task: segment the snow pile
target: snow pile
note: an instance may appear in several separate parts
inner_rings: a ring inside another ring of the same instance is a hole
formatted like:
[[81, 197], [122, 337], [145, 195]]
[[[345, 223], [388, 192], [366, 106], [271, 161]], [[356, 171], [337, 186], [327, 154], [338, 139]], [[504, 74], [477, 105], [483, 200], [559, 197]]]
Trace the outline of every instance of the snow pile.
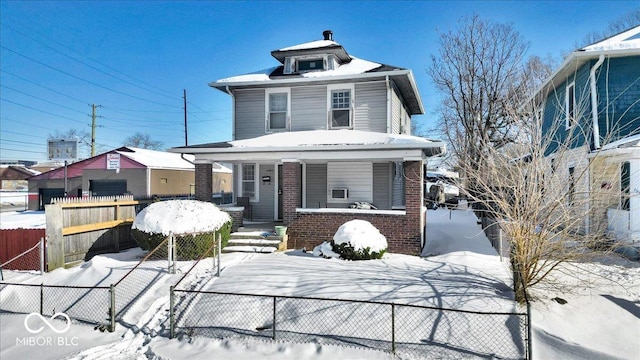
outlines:
[[413, 145], [429, 146], [438, 145], [431, 140], [411, 135], [379, 133], [359, 130], [342, 129], [340, 130], [316, 130], [289, 132], [281, 132], [262, 136], [250, 139], [236, 140], [228, 143], [234, 148], [275, 147], [325, 146], [336, 145], [392, 145], [396, 146]]
[[334, 252], [330, 243], [325, 241], [321, 244], [317, 246], [313, 249], [313, 255], [317, 257], [332, 258], [340, 258], [340, 254]]
[[385, 236], [381, 234], [377, 228], [367, 221], [355, 219], [347, 222], [340, 226], [333, 238], [335, 245], [349, 244], [354, 250], [359, 251], [369, 248], [370, 252], [379, 252], [387, 249], [388, 245]]
[[153, 203], [144, 209], [137, 215], [131, 229], [136, 229], [148, 233], [168, 235], [171, 233], [176, 234], [183, 234], [209, 232], [215, 231], [222, 227], [225, 223], [231, 220], [230, 216], [211, 203], [193, 200], [171, 200]]

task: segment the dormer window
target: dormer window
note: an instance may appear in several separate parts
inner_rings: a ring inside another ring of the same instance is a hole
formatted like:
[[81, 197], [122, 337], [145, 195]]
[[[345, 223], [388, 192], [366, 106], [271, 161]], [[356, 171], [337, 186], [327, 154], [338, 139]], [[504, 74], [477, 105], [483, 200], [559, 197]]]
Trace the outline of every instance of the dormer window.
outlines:
[[330, 54], [316, 55], [291, 56], [285, 58], [284, 65], [284, 74], [300, 74], [315, 71], [319, 71], [334, 70], [338, 65], [335, 55]]
[[324, 70], [324, 63], [322, 59], [302, 59], [297, 61], [297, 68], [298, 72], [308, 71], [323, 70]]

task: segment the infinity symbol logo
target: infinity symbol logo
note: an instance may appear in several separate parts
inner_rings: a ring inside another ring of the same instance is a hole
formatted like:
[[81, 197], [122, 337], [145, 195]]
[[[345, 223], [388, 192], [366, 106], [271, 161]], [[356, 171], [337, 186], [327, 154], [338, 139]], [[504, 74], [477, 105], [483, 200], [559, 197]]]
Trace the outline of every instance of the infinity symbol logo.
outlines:
[[28, 321], [31, 317], [36, 317], [46, 324], [50, 329], [56, 333], [61, 334], [65, 332], [70, 328], [71, 322], [69, 316], [64, 313], [56, 313], [51, 316], [50, 320], [60, 317], [66, 320], [66, 326], [59, 330], [54, 327], [54, 325], [45, 318], [38, 313], [31, 313], [26, 316], [24, 323], [25, 329], [29, 332], [33, 334], [38, 334], [44, 330], [44, 325], [36, 329], [33, 329], [29, 326]]

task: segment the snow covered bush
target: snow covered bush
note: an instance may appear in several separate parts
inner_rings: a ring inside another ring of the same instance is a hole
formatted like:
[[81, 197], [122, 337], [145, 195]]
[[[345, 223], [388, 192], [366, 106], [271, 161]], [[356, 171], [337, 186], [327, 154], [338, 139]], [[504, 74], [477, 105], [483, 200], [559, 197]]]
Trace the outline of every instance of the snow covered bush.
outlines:
[[381, 234], [377, 228], [367, 221], [355, 219], [347, 222], [340, 226], [333, 238], [331, 245], [333, 250], [340, 255], [341, 259], [353, 260], [381, 259], [387, 249], [387, 242], [385, 236]]
[[215, 233], [221, 233], [221, 247], [226, 246], [230, 236], [232, 221], [229, 215], [221, 210], [211, 203], [192, 200], [172, 200], [153, 203], [141, 211], [136, 217], [132, 227], [132, 236], [138, 245], [144, 250], [151, 250], [158, 246], [169, 234], [174, 234], [176, 241], [176, 251], [179, 259], [197, 259], [211, 247], [216, 240]]

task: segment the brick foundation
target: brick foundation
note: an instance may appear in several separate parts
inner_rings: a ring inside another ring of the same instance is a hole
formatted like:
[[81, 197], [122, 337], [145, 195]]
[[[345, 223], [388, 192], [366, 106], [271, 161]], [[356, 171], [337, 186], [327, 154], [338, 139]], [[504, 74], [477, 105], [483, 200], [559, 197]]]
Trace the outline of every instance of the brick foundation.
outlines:
[[220, 207], [220, 210], [224, 211], [229, 214], [232, 220], [232, 232], [237, 232], [239, 227], [243, 227], [243, 211], [242, 209], [241, 211], [239, 207], [230, 208]]
[[304, 248], [310, 250], [325, 241], [331, 241], [338, 228], [344, 223], [351, 220], [358, 219], [367, 221], [380, 230], [387, 240], [389, 252], [413, 255], [419, 255], [421, 251], [421, 245], [420, 232], [417, 233], [409, 227], [409, 218], [404, 215], [370, 214], [362, 213], [325, 213], [311, 212], [307, 213], [303, 210], [297, 213], [297, 217], [288, 227], [288, 246], [291, 250]]
[[[310, 211], [306, 212], [302, 209], [296, 212], [291, 203], [287, 209], [287, 197], [285, 197], [285, 222], [288, 226], [288, 246], [291, 250], [304, 248], [310, 250], [325, 241], [331, 241], [339, 226], [348, 221], [356, 219], [368, 221], [377, 228], [387, 239], [389, 252], [413, 255], [420, 255], [422, 248], [421, 243], [424, 224], [422, 217], [423, 187], [422, 161], [408, 161], [404, 163], [405, 185], [405, 199], [406, 215], [396, 214], [385, 214], [361, 212], [340, 212], [330, 211], [324, 212]], [[296, 175], [294, 171], [299, 164], [293, 163], [285, 163], [285, 180], [287, 175], [286, 166], [291, 164], [290, 173]], [[298, 182], [292, 181], [291, 185], [296, 186]], [[292, 204], [295, 199], [291, 196]]]

